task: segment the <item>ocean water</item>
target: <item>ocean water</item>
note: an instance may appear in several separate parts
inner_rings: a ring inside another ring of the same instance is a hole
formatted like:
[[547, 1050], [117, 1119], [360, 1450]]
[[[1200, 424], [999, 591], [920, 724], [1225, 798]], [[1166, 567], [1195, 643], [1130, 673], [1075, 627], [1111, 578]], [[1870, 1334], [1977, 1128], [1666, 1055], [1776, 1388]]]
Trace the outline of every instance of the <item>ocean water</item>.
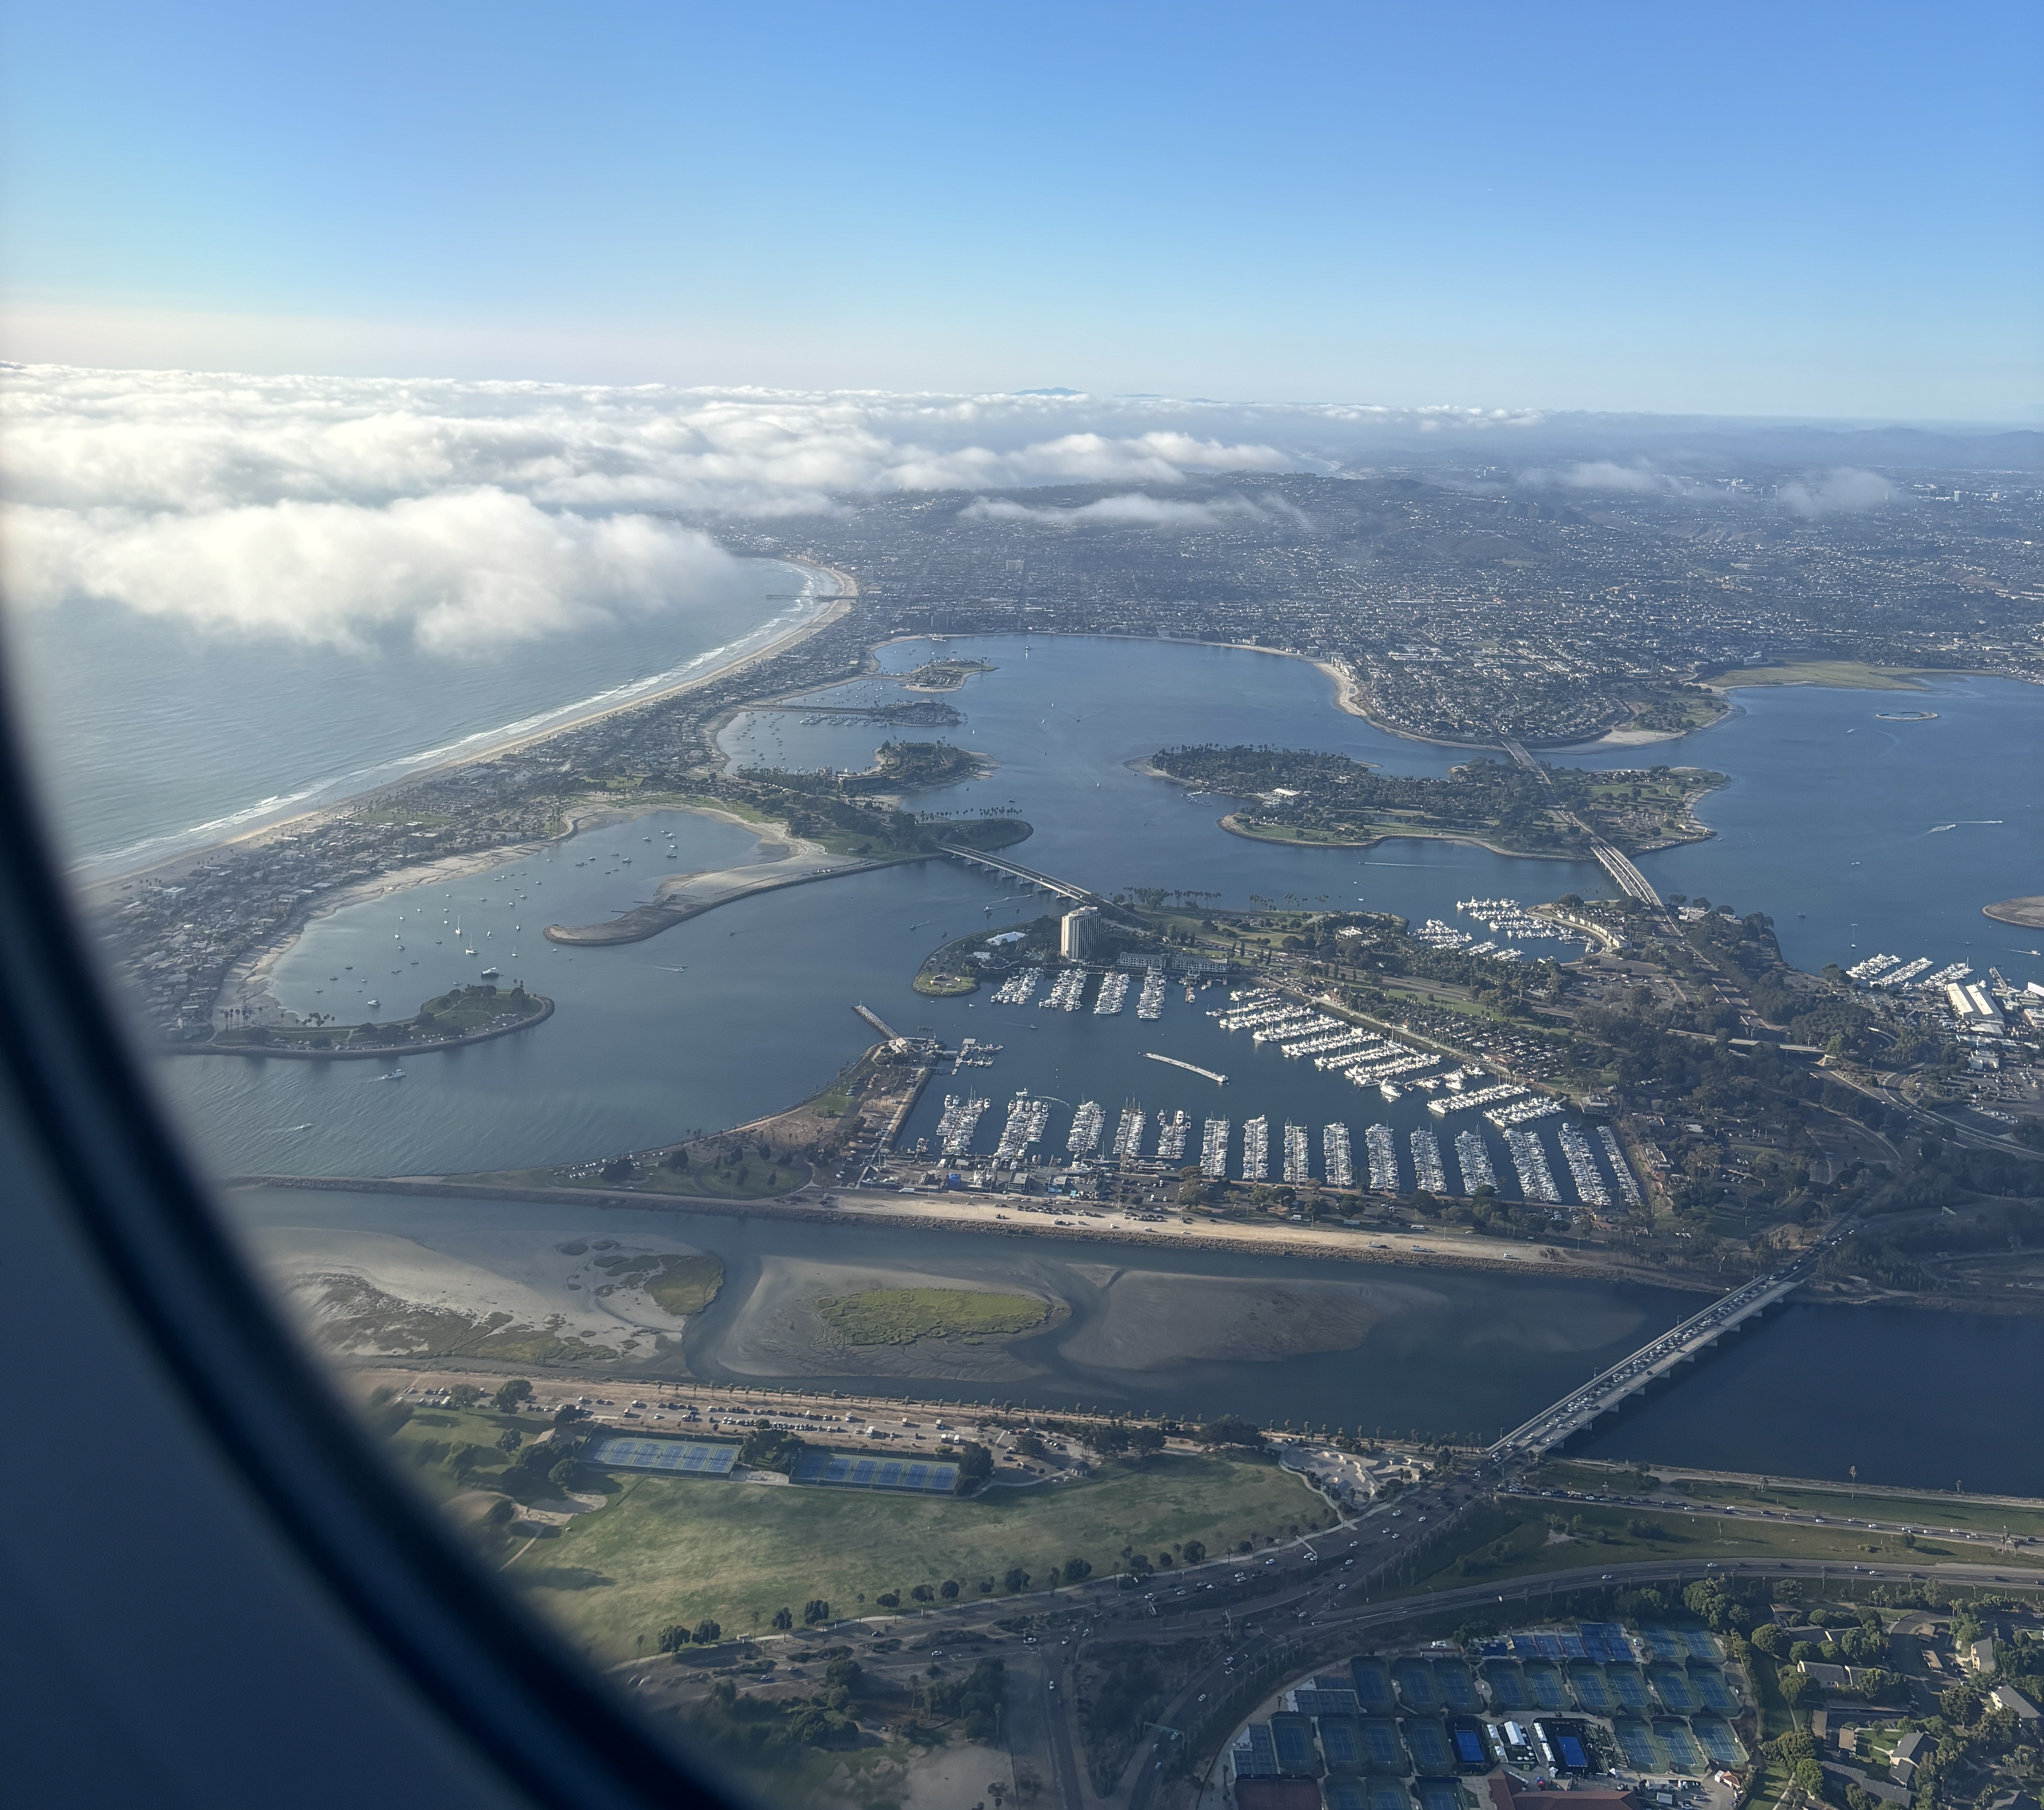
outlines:
[[429, 655], [405, 642], [348, 649], [305, 647], [276, 638], [196, 632], [179, 623], [94, 602], [15, 614], [4, 620], [11, 697], [25, 730], [58, 843], [86, 879], [113, 875], [363, 790], [456, 755], [476, 751], [732, 659], [794, 624], [830, 594], [828, 581], [782, 562], [740, 563], [729, 584], [683, 600], [657, 619], [611, 619], [570, 634]]

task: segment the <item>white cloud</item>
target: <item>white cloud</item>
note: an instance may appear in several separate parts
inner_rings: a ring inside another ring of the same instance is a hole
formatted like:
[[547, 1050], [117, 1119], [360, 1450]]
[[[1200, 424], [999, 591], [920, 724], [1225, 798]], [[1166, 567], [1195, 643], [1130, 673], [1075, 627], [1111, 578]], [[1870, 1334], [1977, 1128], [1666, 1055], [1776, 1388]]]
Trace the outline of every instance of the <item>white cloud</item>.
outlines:
[[1070, 507], [1028, 505], [1007, 498], [978, 498], [959, 513], [966, 519], [1027, 521], [1056, 528], [1071, 528], [1099, 525], [1190, 529], [1247, 520], [1266, 520], [1279, 516], [1303, 521], [1297, 509], [1278, 498], [1263, 503], [1239, 494], [1203, 501], [1155, 498], [1139, 490]]
[[1884, 505], [1896, 495], [1894, 485], [1877, 473], [1854, 467], [1840, 467], [1781, 486], [1777, 494], [1791, 512], [1805, 518], [1865, 511]]
[[1535, 471], [1525, 473], [1520, 481], [1528, 484], [1543, 484], [1582, 490], [1690, 497], [1707, 494], [1708, 486], [1692, 478], [1661, 470], [1644, 463], [1623, 464], [1608, 459], [1581, 462], [1554, 471]]
[[736, 563], [703, 536], [638, 514], [594, 519], [540, 509], [528, 500], [488, 487], [373, 505], [291, 501], [179, 513], [24, 507], [12, 512], [8, 530], [10, 599], [26, 607], [56, 607], [80, 594], [121, 601], [143, 615], [179, 617], [201, 628], [275, 633], [308, 643], [354, 646], [398, 631], [428, 651], [451, 653], [561, 632], [619, 615], [654, 613], [730, 581]]
[[1532, 413], [1042, 395], [959, 395], [267, 377], [32, 366], [6, 373], [6, 587], [16, 600], [45, 607], [92, 595], [212, 628], [278, 632], [321, 642], [409, 631], [425, 646], [456, 648], [468, 636], [552, 633], [600, 613], [682, 607], [729, 569], [707, 540], [657, 519], [671, 511], [760, 517], [832, 511], [837, 496], [936, 489], [987, 491], [1062, 483], [1128, 485], [1130, 494], [1069, 513], [1072, 521], [1197, 526], [1248, 501], [1181, 503], [1155, 495], [1197, 472], [1341, 470], [1419, 432], [1493, 434], [1538, 424]]

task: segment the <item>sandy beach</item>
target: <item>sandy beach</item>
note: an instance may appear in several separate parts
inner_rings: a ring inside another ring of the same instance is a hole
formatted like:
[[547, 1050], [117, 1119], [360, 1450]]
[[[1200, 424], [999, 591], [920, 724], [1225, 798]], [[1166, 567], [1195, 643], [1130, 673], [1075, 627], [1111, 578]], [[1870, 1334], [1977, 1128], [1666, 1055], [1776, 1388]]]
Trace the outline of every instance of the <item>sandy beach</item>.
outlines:
[[[529, 734], [409, 773], [399, 779], [239, 833], [145, 866], [92, 881], [80, 888], [82, 901], [89, 909], [103, 907], [139, 881], [169, 882], [227, 848], [257, 845], [286, 832], [298, 834], [357, 811], [376, 798], [396, 796], [424, 779], [542, 744], [566, 731], [665, 701], [714, 682], [726, 682], [813, 636], [847, 614], [859, 595], [857, 581], [848, 572], [790, 555], [789, 561], [827, 575], [837, 582], [840, 590], [804, 622], [732, 660], [655, 690], [553, 721]], [[492, 863], [510, 851], [492, 851]]]

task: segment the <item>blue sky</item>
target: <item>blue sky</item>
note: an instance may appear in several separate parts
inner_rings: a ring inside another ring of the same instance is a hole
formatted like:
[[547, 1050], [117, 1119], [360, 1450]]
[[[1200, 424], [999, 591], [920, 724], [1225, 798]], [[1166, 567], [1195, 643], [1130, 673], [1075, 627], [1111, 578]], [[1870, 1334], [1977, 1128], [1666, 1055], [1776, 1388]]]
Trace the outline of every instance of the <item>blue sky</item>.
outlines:
[[1965, 420], [2035, 420], [2039, 402], [2039, 67], [2044, 11], [2033, 4], [1880, 5], [801, 6], [67, 2], [15, 8], [4, 29], [6, 355], [102, 364], [619, 382], [1005, 390], [1036, 386], [1236, 398]]

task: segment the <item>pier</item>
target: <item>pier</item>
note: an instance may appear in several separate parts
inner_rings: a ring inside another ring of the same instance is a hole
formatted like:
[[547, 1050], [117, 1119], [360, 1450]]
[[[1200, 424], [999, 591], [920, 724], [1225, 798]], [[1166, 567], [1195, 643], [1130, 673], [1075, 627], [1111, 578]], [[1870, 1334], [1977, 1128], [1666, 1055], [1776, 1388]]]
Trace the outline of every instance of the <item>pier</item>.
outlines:
[[1487, 1450], [1493, 1458], [1535, 1459], [1668, 1375], [1747, 1321], [1786, 1297], [1806, 1280], [1814, 1251], [1784, 1269], [1746, 1284], [1673, 1328], [1503, 1437]]
[[852, 1007], [855, 1013], [891, 1043], [901, 1041], [901, 1034], [896, 1032], [876, 1014], [861, 1003]]
[[1186, 1061], [1160, 1053], [1143, 1051], [1146, 1058], [1182, 1069], [1223, 1086], [1227, 1085], [1228, 1078], [1226, 1074], [1208, 1070]]

